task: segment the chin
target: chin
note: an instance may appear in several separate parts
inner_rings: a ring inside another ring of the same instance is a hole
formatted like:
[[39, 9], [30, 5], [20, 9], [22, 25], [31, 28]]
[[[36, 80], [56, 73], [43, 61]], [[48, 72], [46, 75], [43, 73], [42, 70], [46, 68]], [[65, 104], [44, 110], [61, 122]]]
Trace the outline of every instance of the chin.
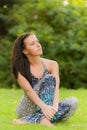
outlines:
[[41, 51], [37, 53], [40, 55], [42, 55], [44, 53]]
[[40, 55], [44, 54], [43, 53], [42, 51]]
[[40, 54], [37, 55], [39, 56], [43, 54], [44, 53], [40, 53]]

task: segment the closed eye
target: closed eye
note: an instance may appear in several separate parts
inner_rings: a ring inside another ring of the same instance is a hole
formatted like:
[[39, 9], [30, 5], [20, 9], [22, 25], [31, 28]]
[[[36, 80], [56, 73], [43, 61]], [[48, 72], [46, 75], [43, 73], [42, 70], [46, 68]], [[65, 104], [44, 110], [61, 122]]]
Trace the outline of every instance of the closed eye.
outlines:
[[33, 42], [29, 45], [34, 45], [36, 43], [34, 42]]
[[33, 42], [29, 45], [36, 45], [34, 44], [39, 43], [39, 40], [35, 40], [37, 41], [31, 41]]

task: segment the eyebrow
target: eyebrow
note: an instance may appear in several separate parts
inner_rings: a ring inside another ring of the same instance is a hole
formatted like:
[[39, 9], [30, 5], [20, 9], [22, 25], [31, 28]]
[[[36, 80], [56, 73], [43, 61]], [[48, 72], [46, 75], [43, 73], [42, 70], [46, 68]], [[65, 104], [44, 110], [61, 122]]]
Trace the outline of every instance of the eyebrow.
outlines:
[[38, 39], [36, 40], [31, 41], [31, 42], [40, 41]]

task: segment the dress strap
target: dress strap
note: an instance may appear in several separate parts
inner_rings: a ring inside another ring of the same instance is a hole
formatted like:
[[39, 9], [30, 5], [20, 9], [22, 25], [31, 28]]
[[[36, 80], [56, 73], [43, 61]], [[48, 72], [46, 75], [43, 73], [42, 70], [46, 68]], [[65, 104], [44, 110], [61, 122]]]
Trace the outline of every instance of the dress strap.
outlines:
[[46, 70], [46, 67], [45, 63], [41, 60], [44, 70]]

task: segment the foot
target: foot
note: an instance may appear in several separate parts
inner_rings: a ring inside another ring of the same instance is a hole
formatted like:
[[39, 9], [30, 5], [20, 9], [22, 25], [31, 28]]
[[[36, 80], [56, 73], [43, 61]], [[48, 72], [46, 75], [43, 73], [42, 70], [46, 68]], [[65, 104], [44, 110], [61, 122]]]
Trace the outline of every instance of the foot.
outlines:
[[48, 119], [45, 118], [41, 120], [40, 124], [51, 127], [55, 127], [54, 126]]
[[22, 121], [18, 119], [14, 119], [12, 122], [12, 124], [16, 124], [14, 125], [19, 124], [27, 124], [27, 122]]

